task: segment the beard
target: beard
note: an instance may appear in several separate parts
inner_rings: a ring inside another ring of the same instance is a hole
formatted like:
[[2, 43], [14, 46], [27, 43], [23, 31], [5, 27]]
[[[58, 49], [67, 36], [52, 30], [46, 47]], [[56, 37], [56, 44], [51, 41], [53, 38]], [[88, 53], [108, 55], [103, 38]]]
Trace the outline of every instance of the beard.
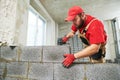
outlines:
[[84, 22], [84, 20], [80, 18], [81, 20], [81, 24], [77, 26], [77, 29], [79, 29], [83, 26]]

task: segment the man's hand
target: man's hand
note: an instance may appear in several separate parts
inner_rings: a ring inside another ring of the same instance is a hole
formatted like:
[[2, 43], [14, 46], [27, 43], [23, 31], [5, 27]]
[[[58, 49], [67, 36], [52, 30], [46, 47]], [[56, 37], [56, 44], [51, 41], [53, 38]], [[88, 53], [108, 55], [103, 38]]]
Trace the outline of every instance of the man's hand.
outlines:
[[66, 43], [67, 42], [69, 38], [68, 37], [64, 37], [63, 36], [62, 41]]
[[65, 59], [64, 59], [62, 63], [64, 65], [62, 66], [68, 67], [73, 63], [75, 59], [74, 54], [64, 54]]
[[62, 45], [67, 43], [65, 42], [67, 42], [69, 38], [67, 37], [62, 37], [64, 38], [59, 38], [58, 41], [58, 45]]

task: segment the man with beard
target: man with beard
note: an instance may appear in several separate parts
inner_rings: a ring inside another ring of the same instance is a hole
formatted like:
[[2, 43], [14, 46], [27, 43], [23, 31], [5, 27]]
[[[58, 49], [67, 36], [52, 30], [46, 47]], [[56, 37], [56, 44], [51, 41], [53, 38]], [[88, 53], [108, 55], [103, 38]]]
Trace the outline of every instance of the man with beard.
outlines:
[[105, 52], [105, 46], [107, 38], [104, 28], [104, 27], [101, 21], [100, 21], [94, 17], [93, 17], [90, 15], [85, 14], [85, 13], [81, 7], [77, 6], [73, 6], [73, 7], [69, 9], [67, 19], [66, 17], [65, 21], [70, 21], [72, 22], [71, 31], [72, 32], [69, 32], [66, 36], [61, 39], [62, 43], [66, 43], [67, 42], [69, 38], [73, 37], [78, 30], [79, 32], [79, 36], [81, 40], [86, 46], [84, 49], [78, 52], [73, 54], [74, 53], [68, 53], [64, 54], [65, 59], [64, 59], [62, 63], [65, 67], [69, 67], [74, 61], [76, 59], [80, 58], [89, 57], [91, 62], [93, 63], [98, 62], [102, 62], [102, 63], [104, 62]]

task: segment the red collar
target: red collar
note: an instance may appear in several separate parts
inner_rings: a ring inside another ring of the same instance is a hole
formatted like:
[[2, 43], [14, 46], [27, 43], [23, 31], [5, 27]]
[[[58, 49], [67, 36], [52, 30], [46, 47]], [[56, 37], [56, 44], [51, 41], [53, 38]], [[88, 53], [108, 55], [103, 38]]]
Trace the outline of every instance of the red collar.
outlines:
[[83, 23], [83, 27], [86, 27], [92, 19], [93, 19], [95, 18], [89, 15], [86, 15], [86, 19], [84, 25]]

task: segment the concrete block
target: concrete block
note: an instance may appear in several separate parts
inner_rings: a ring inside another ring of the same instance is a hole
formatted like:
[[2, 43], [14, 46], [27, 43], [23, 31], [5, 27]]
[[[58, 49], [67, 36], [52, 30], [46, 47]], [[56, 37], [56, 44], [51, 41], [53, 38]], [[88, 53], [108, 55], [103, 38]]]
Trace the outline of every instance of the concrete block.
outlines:
[[27, 73], [28, 63], [22, 62], [10, 62], [12, 63], [7, 63], [7, 75], [10, 76], [19, 76], [26, 77]]
[[64, 58], [63, 59], [63, 54], [67, 53], [71, 53], [70, 52], [69, 46], [44, 46], [43, 49], [43, 62], [61, 62]]
[[117, 59], [116, 57], [115, 62], [120, 64], [120, 59]]
[[0, 59], [1, 57], [1, 45], [0, 47]]
[[75, 73], [74, 73], [72, 68], [68, 69], [63, 67], [62, 64], [56, 64], [58, 63], [54, 64], [54, 80], [74, 80]]
[[54, 80], [83, 80], [84, 76], [84, 66], [82, 65], [78, 65], [74, 64], [72, 67], [68, 68], [64, 68], [62, 64], [60, 64], [56, 63], [55, 65], [54, 63]]
[[90, 62], [89, 57], [86, 57], [84, 58], [77, 59], [73, 62], [76, 63], [86, 63]]
[[24, 80], [22, 79], [16, 78], [6, 77], [5, 80]]
[[4, 62], [0, 62], [0, 69], [1, 69], [5, 68], [5, 64], [7, 63]]
[[0, 76], [4, 75], [3, 74], [3, 69], [0, 69]]
[[29, 79], [25, 78], [21, 78], [11, 77], [6, 77], [5, 80], [38, 80], [36, 79], [31, 79], [27, 78]]
[[24, 46], [26, 47], [21, 47], [21, 59], [19, 60], [24, 61], [35, 61], [40, 62], [41, 61], [42, 47], [38, 47], [37, 45], [37, 47], [33, 46]]
[[0, 74], [0, 80], [3, 80], [3, 78]]
[[3, 80], [5, 76], [6, 78], [7, 74], [7, 72], [6, 74], [7, 70], [7, 66], [6, 63], [2, 62], [0, 62], [0, 80]]
[[85, 57], [85, 58], [78, 59], [77, 63], [78, 61], [78, 63], [81, 62], [79, 63], [84, 62], [90, 62], [90, 61], [89, 57]]
[[0, 62], [0, 75], [3, 75], [6, 63], [2, 62]]
[[[4, 58], [5, 60], [16, 61], [17, 59], [17, 47], [11, 46], [8, 47], [8, 46], [4, 47], [1, 47], [1, 58]], [[14, 48], [13, 49], [13, 47], [14, 47]]]
[[[86, 76], [86, 64], [75, 64], [75, 66], [73, 66], [74, 70], [73, 70], [75, 74], [75, 76], [74, 77], [76, 78], [74, 80], [89, 80], [89, 79], [87, 79], [87, 76]], [[75, 70], [75, 71], [74, 71]]]
[[54, 80], [119, 80], [120, 78], [120, 65], [116, 64], [75, 64], [69, 68], [68, 69], [63, 67], [62, 64], [56, 64], [58, 63], [54, 64]]
[[53, 64], [51, 63], [32, 63], [31, 68], [30, 66], [30, 70], [28, 76], [30, 78], [38, 80], [53, 80]]
[[119, 68], [120, 69], [120, 65], [112, 64], [90, 64], [92, 65], [87, 65], [86, 72], [87, 78], [91, 80], [119, 80], [120, 78], [120, 71], [119, 73], [120, 70], [118, 72], [118, 66]]

